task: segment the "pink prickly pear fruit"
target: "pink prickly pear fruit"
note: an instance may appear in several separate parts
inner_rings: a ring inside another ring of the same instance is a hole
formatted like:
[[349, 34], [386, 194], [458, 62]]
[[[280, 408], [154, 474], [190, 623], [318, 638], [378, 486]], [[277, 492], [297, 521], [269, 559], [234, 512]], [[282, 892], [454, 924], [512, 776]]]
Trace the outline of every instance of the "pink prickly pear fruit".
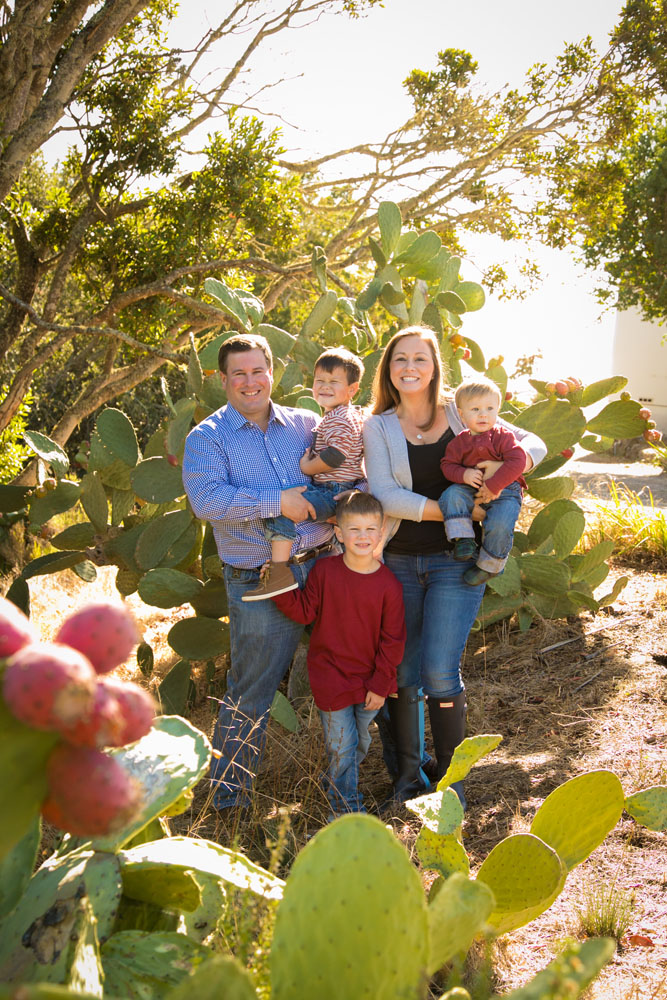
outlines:
[[570, 388], [566, 382], [562, 380], [560, 380], [555, 383], [555, 391], [557, 395], [561, 396], [565, 396], [570, 392]]
[[142, 806], [143, 792], [140, 782], [129, 774], [115, 759], [95, 749], [78, 747], [65, 743], [59, 743], [48, 758], [46, 771], [48, 794], [41, 811], [44, 818], [52, 824], [77, 836], [106, 836], [128, 826]]
[[108, 601], [103, 601], [89, 604], [77, 611], [64, 622], [56, 636], [56, 641], [70, 646], [78, 650], [86, 656], [99, 674], [107, 673], [124, 662], [133, 648], [139, 640], [136, 623], [129, 612], [121, 605]]
[[551, 382], [545, 384], [545, 392], [552, 395], [556, 393], [556, 383]]
[[93, 707], [97, 677], [91, 663], [78, 651], [56, 643], [34, 643], [19, 650], [8, 660], [3, 679], [3, 694], [8, 708], [17, 719], [34, 728], [49, 731], [60, 731], [61, 727], [75, 724], [79, 720], [88, 716]]
[[468, 348], [464, 348], [462, 354], [462, 356], [463, 360], [468, 361], [472, 357], [472, 353], [470, 349]]
[[643, 432], [643, 436], [646, 441], [650, 443], [658, 443], [662, 439], [662, 435], [660, 431], [656, 429], [648, 429]]
[[172, 454], [167, 454], [166, 458], [169, 464], [175, 467], [179, 465], [178, 457]]
[[639, 417], [645, 420], [649, 420], [651, 417], [651, 409], [644, 407], [639, 410]]
[[574, 454], [574, 450], [570, 448], [566, 448], [561, 451], [561, 455], [567, 459], [571, 459]]
[[106, 679], [100, 679], [96, 685], [93, 707], [89, 715], [70, 726], [61, 727], [59, 731], [66, 742], [75, 746], [98, 749], [121, 746], [127, 741], [123, 738], [126, 725], [121, 706], [112, 688], [106, 683]]
[[143, 688], [131, 682], [124, 682], [114, 678], [105, 678], [99, 681], [115, 699], [119, 707], [121, 722], [121, 726], [117, 742], [112, 745], [119, 746], [134, 742], [144, 736], [150, 731], [155, 715], [156, 707], [152, 696]]
[[33, 625], [18, 607], [10, 601], [4, 598], [0, 598], [0, 660], [9, 657], [27, 644], [37, 642], [39, 637]]
[[513, 397], [513, 393], [510, 391], [506, 391], [504, 397], [505, 401], [511, 401]]

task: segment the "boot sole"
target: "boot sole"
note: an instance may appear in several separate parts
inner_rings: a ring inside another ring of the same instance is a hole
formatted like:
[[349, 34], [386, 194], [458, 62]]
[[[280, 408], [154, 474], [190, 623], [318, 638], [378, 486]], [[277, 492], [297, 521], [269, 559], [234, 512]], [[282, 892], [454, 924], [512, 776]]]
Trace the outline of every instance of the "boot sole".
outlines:
[[241, 599], [244, 602], [251, 602], [269, 599], [272, 597], [291, 591], [298, 588], [298, 584], [295, 580], [293, 584], [271, 592], [272, 593], [264, 593], [260, 595], [243, 595]]

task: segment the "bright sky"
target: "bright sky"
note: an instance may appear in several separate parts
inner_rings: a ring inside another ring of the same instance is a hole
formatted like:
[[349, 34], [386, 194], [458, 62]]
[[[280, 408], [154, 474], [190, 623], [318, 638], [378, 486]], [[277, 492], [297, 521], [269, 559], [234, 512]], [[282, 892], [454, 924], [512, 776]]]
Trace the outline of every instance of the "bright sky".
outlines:
[[[243, 83], [247, 94], [281, 78], [283, 84], [257, 96], [255, 106], [283, 117], [266, 119], [283, 127], [288, 154], [298, 159], [382, 137], [406, 117], [411, 109], [401, 84], [412, 68], [434, 67], [437, 50], [450, 47], [468, 49], [479, 64], [477, 79], [481, 86], [499, 90], [505, 83], [519, 84], [526, 69], [536, 61], [551, 62], [564, 45], [591, 34], [599, 49], [604, 47], [622, 6], [622, 0], [562, 0], [557, 4], [543, 4], [528, 0], [471, 0], [466, 4], [449, 0], [389, 0], [358, 21], [339, 15], [323, 17], [316, 23], [275, 37], [273, 43], [255, 54], [251, 78]], [[465, 319], [464, 330], [480, 343], [488, 356], [502, 353], [510, 366], [518, 355], [543, 352], [535, 374], [551, 378], [575, 374], [588, 381], [610, 374], [614, 315], [600, 317], [601, 309], [592, 295], [593, 279], [567, 255], [532, 247], [545, 279], [540, 289], [521, 302], [490, 299], [482, 311]], [[509, 244], [487, 237], [467, 237], [468, 258], [461, 273], [474, 280], [489, 263], [521, 261], [526, 257], [526, 243]], [[193, 40], [208, 21], [213, 23], [219, 6], [210, 0], [192, 0], [179, 19], [179, 32], [188, 31]]]

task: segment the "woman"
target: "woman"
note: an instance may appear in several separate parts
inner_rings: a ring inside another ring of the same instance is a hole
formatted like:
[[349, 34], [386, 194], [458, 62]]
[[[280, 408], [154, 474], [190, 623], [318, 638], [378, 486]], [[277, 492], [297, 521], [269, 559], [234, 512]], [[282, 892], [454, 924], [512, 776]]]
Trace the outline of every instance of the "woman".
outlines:
[[[408, 327], [395, 334], [388, 344], [375, 375], [372, 414], [364, 424], [364, 452], [370, 490], [382, 503], [386, 513], [384, 561], [402, 583], [406, 615], [407, 641], [404, 659], [398, 670], [398, 696], [387, 700], [389, 726], [380, 724], [385, 760], [394, 780], [394, 798], [399, 802], [423, 793], [431, 785], [422, 770], [423, 738], [423, 715], [420, 704], [421, 690], [426, 695], [436, 759], [435, 778], [440, 779], [448, 768], [454, 749], [465, 736], [466, 701], [459, 663], [483, 596], [484, 586], [468, 586], [462, 575], [475, 561], [454, 561], [437, 499], [448, 485], [439, 467], [447, 443], [464, 428], [452, 399], [443, 394], [441, 357], [435, 333], [426, 327]], [[526, 472], [546, 455], [546, 447], [538, 437], [515, 427], [511, 428], [527, 453]], [[487, 475], [492, 475], [500, 463], [486, 462]], [[461, 785], [455, 788], [465, 806]]]

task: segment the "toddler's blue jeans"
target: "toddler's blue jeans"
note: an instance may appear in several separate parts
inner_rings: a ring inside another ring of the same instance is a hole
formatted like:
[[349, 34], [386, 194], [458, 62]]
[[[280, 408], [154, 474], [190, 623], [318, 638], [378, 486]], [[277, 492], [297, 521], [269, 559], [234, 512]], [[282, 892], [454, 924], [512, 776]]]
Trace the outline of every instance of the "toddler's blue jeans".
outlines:
[[[522, 496], [522, 488], [518, 482], [513, 482], [504, 488], [496, 500], [481, 504], [487, 515], [483, 523], [483, 541], [476, 563], [478, 567], [494, 574], [502, 572], [513, 544], [514, 528], [521, 508]], [[443, 513], [446, 535], [449, 540], [475, 537], [471, 516], [475, 500], [476, 488], [462, 484], [452, 484], [439, 498], [438, 503]]]
[[[316, 512], [315, 520], [319, 522], [325, 521], [334, 516], [336, 505], [334, 498], [339, 494], [355, 488], [355, 482], [333, 482], [320, 484], [316, 483], [309, 485], [302, 495], [314, 508]], [[294, 540], [297, 536], [295, 522], [282, 514], [276, 517], [264, 519], [264, 530], [267, 540], [271, 541], [275, 538]]]

